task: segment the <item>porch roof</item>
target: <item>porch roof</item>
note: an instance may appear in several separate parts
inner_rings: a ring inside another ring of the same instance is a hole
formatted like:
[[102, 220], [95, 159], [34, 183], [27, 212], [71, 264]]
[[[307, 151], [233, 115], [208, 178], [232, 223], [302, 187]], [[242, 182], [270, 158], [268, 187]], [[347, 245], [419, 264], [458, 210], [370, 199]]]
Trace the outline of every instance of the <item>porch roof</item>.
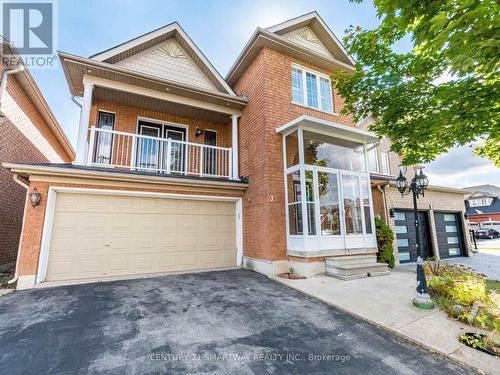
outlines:
[[344, 125], [337, 123], [316, 118], [307, 115], [303, 115], [276, 129], [276, 133], [288, 134], [299, 128], [299, 127], [307, 131], [318, 132], [335, 137], [349, 140], [361, 143], [374, 143], [379, 142], [380, 139], [372, 132], [367, 131]]
[[93, 82], [96, 87], [104, 87], [116, 90], [131, 91], [135, 94], [139, 93], [143, 96], [159, 98], [176, 103], [187, 104], [191, 107], [197, 107], [221, 113], [240, 115], [243, 108], [247, 104], [247, 100], [241, 97], [220, 92], [171, 81], [111, 64], [66, 53], [58, 52], [71, 94], [77, 96], [83, 96], [83, 81]]

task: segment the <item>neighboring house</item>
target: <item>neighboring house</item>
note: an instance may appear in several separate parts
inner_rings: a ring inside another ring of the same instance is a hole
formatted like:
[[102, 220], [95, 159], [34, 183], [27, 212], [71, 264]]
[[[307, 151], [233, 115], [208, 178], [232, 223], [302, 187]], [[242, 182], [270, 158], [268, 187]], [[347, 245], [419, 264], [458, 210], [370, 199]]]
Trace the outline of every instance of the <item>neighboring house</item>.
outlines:
[[[0, 162], [21, 163], [68, 163], [74, 158], [74, 151], [49, 108], [33, 78], [25, 66], [7, 66], [3, 60], [0, 69], [1, 82], [0, 91]], [[27, 191], [22, 185], [22, 180], [14, 181], [12, 172], [0, 167], [0, 268], [7, 268], [16, 261], [23, 219], [23, 214]], [[9, 47], [10, 53], [17, 55], [17, 50], [13, 47]], [[1, 48], [5, 45], [9, 46], [8, 42], [0, 40]]]
[[470, 191], [471, 193], [465, 196], [465, 202], [468, 219], [471, 222], [479, 223], [487, 221], [496, 221], [500, 222], [500, 188], [493, 185], [481, 185], [477, 186], [465, 187], [464, 189]]
[[[412, 194], [402, 197], [395, 184], [395, 180], [400, 173], [401, 157], [396, 153], [390, 152], [391, 142], [385, 138], [380, 141], [379, 145], [368, 151], [368, 161], [371, 178], [372, 194], [375, 213], [391, 226], [395, 234], [394, 246], [396, 258], [400, 263], [413, 262], [417, 259], [416, 248], [416, 235], [414, 223], [413, 204], [413, 198]], [[430, 180], [430, 184], [424, 195], [418, 198], [417, 202], [419, 214], [421, 251], [424, 259], [430, 257], [435, 257], [439, 259], [469, 255], [469, 236], [465, 218], [465, 207], [463, 203], [463, 197], [467, 190], [437, 186]], [[359, 128], [366, 129], [375, 122], [371, 117], [357, 123]], [[407, 167], [405, 175], [409, 183], [415, 174], [414, 167]]]
[[376, 242], [368, 157], [369, 150], [379, 141], [373, 133], [357, 128], [351, 117], [339, 115], [344, 103], [330, 83], [329, 74], [338, 69], [354, 71], [354, 62], [318, 14], [314, 12], [266, 29], [257, 28], [224, 80], [176, 22], [88, 58], [64, 53], [60, 56], [71, 94], [83, 97], [75, 163], [69, 164], [7, 165], [11, 170], [26, 177], [43, 195], [39, 206], [26, 205], [26, 219], [31, 224], [25, 228], [20, 255], [18, 288], [29, 287], [37, 283], [139, 276], [165, 272], [180, 272], [244, 266], [266, 274], [288, 271], [292, 266], [296, 273], [308, 276], [324, 272], [340, 278], [385, 274], [387, 265], [376, 263]]

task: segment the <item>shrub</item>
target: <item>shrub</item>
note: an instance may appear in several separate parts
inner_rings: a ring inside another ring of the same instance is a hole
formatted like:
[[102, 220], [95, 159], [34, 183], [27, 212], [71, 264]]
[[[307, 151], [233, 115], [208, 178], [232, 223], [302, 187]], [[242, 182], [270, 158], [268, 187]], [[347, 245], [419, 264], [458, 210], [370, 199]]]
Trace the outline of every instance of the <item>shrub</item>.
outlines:
[[[444, 264], [439, 267], [433, 269], [427, 264], [425, 264], [426, 271], [429, 275], [427, 279], [430, 293], [434, 301], [444, 309], [450, 315], [464, 322], [495, 332], [500, 333], [500, 295], [486, 288], [486, 280], [480, 275], [462, 266]], [[457, 310], [457, 305], [463, 307]], [[460, 309], [463, 312], [457, 313]]]
[[393, 247], [394, 234], [390, 226], [385, 223], [379, 218], [375, 218], [375, 222], [377, 242], [378, 249], [377, 256], [377, 260], [380, 262], [387, 263], [390, 268], [395, 268], [395, 259]]

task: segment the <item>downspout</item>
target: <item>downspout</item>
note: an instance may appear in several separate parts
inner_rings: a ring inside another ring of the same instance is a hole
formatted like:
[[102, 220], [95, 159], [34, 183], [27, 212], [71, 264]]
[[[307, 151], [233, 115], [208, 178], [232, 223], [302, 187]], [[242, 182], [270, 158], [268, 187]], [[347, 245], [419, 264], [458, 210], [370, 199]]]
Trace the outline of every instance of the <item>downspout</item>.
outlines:
[[28, 201], [29, 187], [27, 184], [20, 180], [18, 175], [14, 173], [13, 177], [14, 181], [24, 188], [25, 190], [26, 188], [26, 194], [25, 205], [23, 213], [23, 218], [18, 249], [16, 261], [15, 272], [14, 277], [10, 280], [8, 282], [9, 285], [17, 281], [18, 279], [18, 269], [19, 265], [21, 248], [26, 216], [26, 205]]
[[386, 224], [389, 224], [389, 218], [388, 213], [386, 196], [385, 191], [385, 187], [389, 184], [385, 184], [383, 185], [377, 184], [377, 189], [381, 192], [384, 204], [384, 212], [385, 220]]
[[4, 71], [2, 75], [2, 79], [0, 83], [0, 111], [1, 113], [2, 104], [2, 100], [6, 90], [7, 80], [8, 76], [14, 74], [18, 73], [24, 70], [24, 65], [21, 64], [16, 68], [9, 70]]
[[75, 95], [71, 95], [71, 99], [78, 107], [82, 108], [82, 104], [77, 100]]

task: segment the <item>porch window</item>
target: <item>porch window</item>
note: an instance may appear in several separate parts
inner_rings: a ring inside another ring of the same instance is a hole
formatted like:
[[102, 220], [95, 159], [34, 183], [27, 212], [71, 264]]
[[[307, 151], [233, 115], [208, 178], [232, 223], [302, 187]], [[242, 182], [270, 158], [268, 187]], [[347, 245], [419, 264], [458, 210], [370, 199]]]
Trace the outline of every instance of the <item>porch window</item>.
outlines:
[[343, 184], [344, 208], [345, 214], [346, 232], [348, 235], [357, 234], [363, 234], [361, 202], [360, 196], [358, 176], [344, 175], [342, 177]]
[[339, 188], [338, 175], [333, 173], [318, 172], [319, 201], [320, 215], [321, 235], [340, 235], [340, 209]]
[[[297, 127], [284, 136], [283, 150], [286, 179], [288, 235], [289, 250], [316, 251], [330, 251], [338, 249], [370, 248], [377, 247], [374, 232], [373, 209], [366, 151], [367, 147], [364, 138], [356, 141], [356, 133], [350, 141], [345, 133], [336, 137], [317, 132], [307, 123], [308, 127]], [[372, 142], [378, 141], [374, 136], [368, 139]]]
[[372, 223], [371, 211], [370, 202], [370, 183], [368, 177], [360, 177], [361, 194], [365, 224], [365, 234], [373, 234]]
[[305, 164], [316, 166], [332, 168], [357, 172], [365, 171], [363, 146], [347, 140], [338, 139], [320, 134], [305, 131], [303, 132], [304, 154]]
[[[303, 202], [301, 178], [300, 177], [302, 172], [298, 171], [287, 174], [287, 184], [289, 201], [288, 205], [289, 225], [291, 235], [303, 235], [303, 209], [302, 211]], [[306, 193], [304, 197], [305, 202], [308, 231], [309, 235], [313, 235], [316, 233], [315, 226], [315, 210], [313, 198], [313, 185], [312, 174], [306, 172], [306, 180], [305, 189]]]
[[287, 174], [288, 204], [289, 230], [290, 235], [300, 235], [303, 233], [302, 216], [301, 186], [300, 177], [300, 170]]

